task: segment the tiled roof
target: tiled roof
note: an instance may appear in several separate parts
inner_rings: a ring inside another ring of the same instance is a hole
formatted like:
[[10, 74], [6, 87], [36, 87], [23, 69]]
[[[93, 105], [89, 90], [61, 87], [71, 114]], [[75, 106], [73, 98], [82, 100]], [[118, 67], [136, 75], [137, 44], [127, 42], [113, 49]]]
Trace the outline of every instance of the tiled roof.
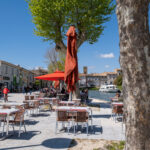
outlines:
[[79, 76], [102, 76], [113, 75], [117, 75], [117, 71], [121, 71], [121, 69], [115, 69], [114, 71], [116, 72], [108, 72], [98, 73], [94, 73], [88, 74], [80, 73]]

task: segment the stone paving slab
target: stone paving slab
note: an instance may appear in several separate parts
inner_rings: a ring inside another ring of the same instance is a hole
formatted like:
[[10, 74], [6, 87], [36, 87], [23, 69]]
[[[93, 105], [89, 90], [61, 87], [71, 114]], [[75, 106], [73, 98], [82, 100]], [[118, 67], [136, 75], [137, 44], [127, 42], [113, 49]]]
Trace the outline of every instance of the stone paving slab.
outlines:
[[[45, 150], [50, 149], [55, 150], [59, 149], [63, 150], [68, 149], [69, 146], [72, 139], [78, 138], [79, 139], [95, 139], [116, 140], [124, 140], [124, 130], [122, 130], [122, 123], [120, 122], [115, 122], [111, 117], [111, 109], [108, 107], [103, 107], [98, 111], [94, 111], [93, 114], [93, 121], [95, 133], [90, 128], [88, 137], [84, 129], [82, 133], [78, 132], [75, 136], [73, 133], [73, 129], [71, 134], [64, 131], [62, 131], [57, 134], [55, 134], [55, 130], [56, 116], [55, 112], [51, 113], [47, 111], [45, 112], [40, 112], [40, 114], [31, 116], [25, 116], [27, 133], [22, 133], [20, 139], [17, 135], [17, 133], [9, 138], [0, 142], [0, 150], [31, 150], [29, 149], [36, 150]], [[24, 94], [9, 94], [9, 101], [23, 102], [24, 98]], [[2, 129], [0, 126], [0, 131], [1, 133]], [[12, 129], [10, 126], [10, 131], [12, 131]], [[17, 126], [15, 129], [16, 129], [17, 132]]]

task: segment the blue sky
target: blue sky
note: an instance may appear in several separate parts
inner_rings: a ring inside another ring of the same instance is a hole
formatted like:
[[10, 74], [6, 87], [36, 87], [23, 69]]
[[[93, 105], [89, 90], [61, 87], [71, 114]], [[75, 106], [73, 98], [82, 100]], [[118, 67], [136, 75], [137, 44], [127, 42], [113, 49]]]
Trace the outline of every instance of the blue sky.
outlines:
[[[53, 48], [54, 45], [50, 45], [49, 42], [43, 42], [41, 37], [37, 37], [33, 32], [34, 26], [30, 12], [29, 12], [27, 3], [23, 0], [0, 0], [0, 60], [4, 60], [14, 64], [18, 64], [28, 69], [32, 69], [38, 67], [38, 66], [46, 68], [48, 66], [45, 62], [45, 54], [48, 49]], [[100, 37], [97, 43], [91, 44], [85, 43], [80, 47], [78, 55], [79, 72], [83, 72], [83, 66], [88, 66], [88, 73], [100, 73], [106, 71], [112, 71], [116, 68], [120, 68], [119, 61], [119, 43], [118, 26], [117, 21], [116, 14], [113, 14], [111, 20], [105, 24], [106, 27], [103, 33]]]

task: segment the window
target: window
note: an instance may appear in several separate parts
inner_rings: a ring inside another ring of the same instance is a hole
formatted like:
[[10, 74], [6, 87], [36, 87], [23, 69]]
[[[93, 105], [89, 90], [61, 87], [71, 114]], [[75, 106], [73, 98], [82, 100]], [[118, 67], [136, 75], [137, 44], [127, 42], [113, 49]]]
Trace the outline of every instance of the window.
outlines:
[[14, 69], [12, 67], [12, 76], [14, 73]]

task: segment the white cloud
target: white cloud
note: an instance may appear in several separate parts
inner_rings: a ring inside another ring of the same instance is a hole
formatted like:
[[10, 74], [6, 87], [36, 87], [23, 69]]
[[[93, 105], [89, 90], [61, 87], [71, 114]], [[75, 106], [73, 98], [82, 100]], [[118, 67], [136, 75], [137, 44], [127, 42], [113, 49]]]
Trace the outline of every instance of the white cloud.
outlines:
[[109, 53], [107, 54], [100, 54], [100, 57], [103, 58], [114, 58], [115, 57], [113, 53]]
[[94, 66], [88, 66], [88, 69], [94, 69], [96, 67]]
[[109, 65], [105, 65], [105, 68], [109, 68], [110, 66]]

